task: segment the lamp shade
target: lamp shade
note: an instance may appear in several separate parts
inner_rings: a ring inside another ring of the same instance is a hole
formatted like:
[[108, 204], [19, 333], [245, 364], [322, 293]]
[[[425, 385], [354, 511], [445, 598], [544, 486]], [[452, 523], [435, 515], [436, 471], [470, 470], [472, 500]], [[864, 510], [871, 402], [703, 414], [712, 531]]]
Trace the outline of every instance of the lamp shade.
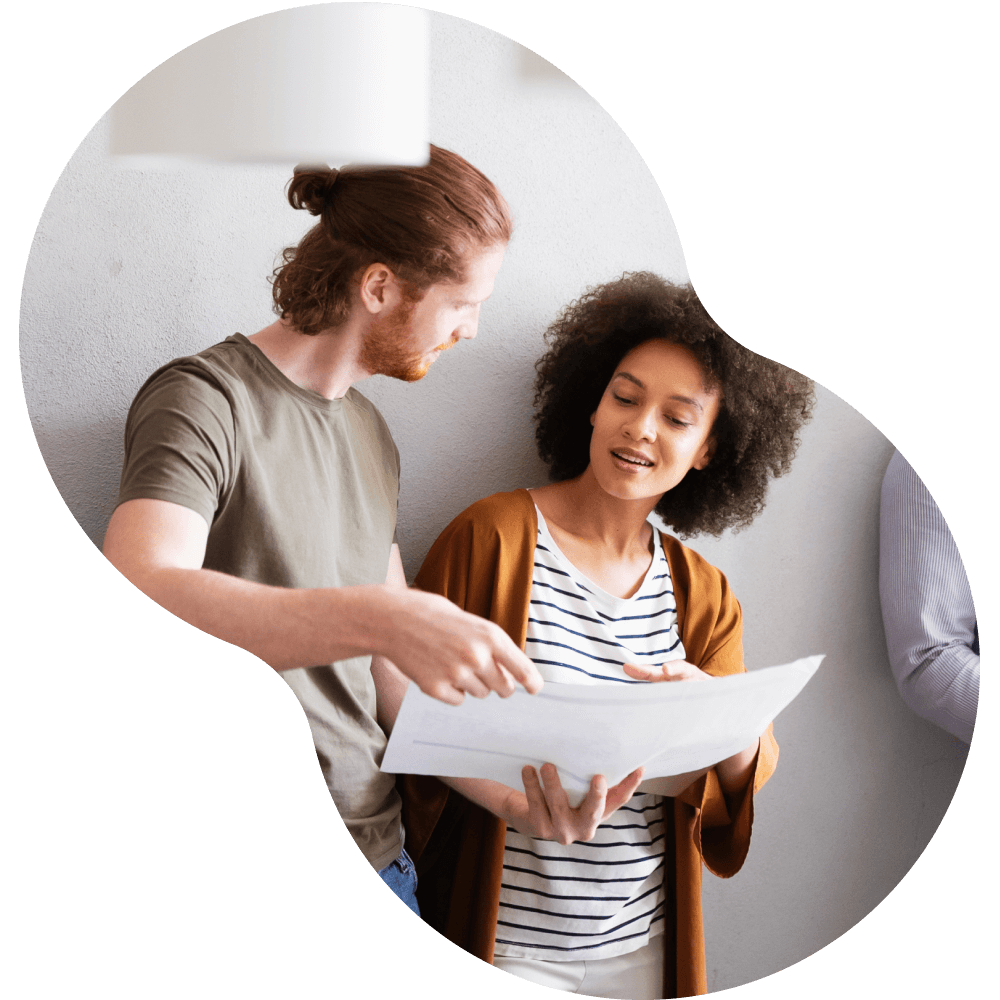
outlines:
[[429, 50], [427, 13], [420, 8], [378, 3], [332, 3], [283, 10], [237, 24], [193, 44], [157, 67], [126, 93], [112, 108], [111, 153], [170, 161], [365, 163], [375, 165], [425, 165], [429, 154]]

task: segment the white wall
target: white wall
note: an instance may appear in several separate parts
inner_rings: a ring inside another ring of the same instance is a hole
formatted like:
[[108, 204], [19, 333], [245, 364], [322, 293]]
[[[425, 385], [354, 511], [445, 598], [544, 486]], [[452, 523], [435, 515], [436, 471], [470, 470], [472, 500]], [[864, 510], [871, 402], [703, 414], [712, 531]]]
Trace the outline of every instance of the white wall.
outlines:
[[[955, 789], [965, 758], [962, 744], [912, 715], [897, 697], [886, 660], [877, 597], [877, 496], [891, 446], [863, 417], [823, 389], [792, 473], [774, 486], [766, 512], [751, 529], [732, 537], [693, 543], [728, 574], [744, 606], [748, 666], [760, 667], [812, 652], [828, 653], [821, 671], [776, 725], [782, 754], [778, 772], [759, 798], [753, 846], [744, 871], [727, 883], [707, 877], [705, 900], [710, 989], [722, 989], [769, 974], [824, 946], [871, 910], [902, 877], [930, 839]], [[534, 453], [530, 420], [531, 376], [544, 328], [558, 309], [588, 286], [630, 269], [649, 268], [677, 281], [686, 275], [677, 234], [653, 177], [621, 131], [587, 95], [570, 85], [529, 89], [523, 79], [525, 51], [503, 37], [441, 14], [432, 20], [432, 141], [462, 153], [497, 182], [513, 207], [517, 229], [476, 341], [446, 355], [423, 382], [410, 387], [378, 378], [360, 387], [382, 407], [403, 455], [400, 537], [410, 576], [440, 528], [469, 502], [492, 491], [541, 482], [545, 474]], [[313, 219], [288, 208], [281, 191], [292, 167], [143, 174], [114, 167], [106, 157], [106, 121], [101, 121], [67, 165], [41, 220], [27, 270], [22, 305], [22, 361], [26, 397], [39, 444], [56, 484], [89, 537], [98, 544], [114, 504], [125, 410], [149, 371], [171, 357], [199, 350], [237, 330], [250, 333], [270, 322], [268, 275], [282, 246], [297, 239]]]

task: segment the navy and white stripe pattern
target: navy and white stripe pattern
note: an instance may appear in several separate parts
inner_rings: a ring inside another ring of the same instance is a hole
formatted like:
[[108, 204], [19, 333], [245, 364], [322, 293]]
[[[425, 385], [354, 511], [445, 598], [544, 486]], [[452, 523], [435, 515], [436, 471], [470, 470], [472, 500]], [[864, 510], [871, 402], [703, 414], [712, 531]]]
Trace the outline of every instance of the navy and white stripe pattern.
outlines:
[[535, 553], [525, 650], [545, 679], [565, 683], [646, 683], [627, 677], [622, 668], [625, 663], [658, 665], [668, 660], [683, 659], [684, 653], [676, 625], [676, 609], [667, 561], [658, 532], [654, 527], [655, 549], [652, 563], [638, 591], [627, 600], [605, 593], [573, 566], [556, 546], [539, 511], [539, 527]]
[[[510, 829], [507, 833], [495, 951], [500, 955], [558, 961], [610, 958], [640, 948], [663, 929], [665, 836], [663, 798], [645, 794], [636, 796], [600, 826], [592, 842], [567, 845], [526, 837]], [[659, 534], [654, 528], [655, 549], [651, 565], [637, 592], [627, 600], [609, 595], [580, 573], [557, 548], [539, 511], [539, 527], [530, 599], [526, 649], [547, 683], [605, 684], [636, 683], [622, 669], [624, 662], [656, 664], [684, 657], [668, 566]]]

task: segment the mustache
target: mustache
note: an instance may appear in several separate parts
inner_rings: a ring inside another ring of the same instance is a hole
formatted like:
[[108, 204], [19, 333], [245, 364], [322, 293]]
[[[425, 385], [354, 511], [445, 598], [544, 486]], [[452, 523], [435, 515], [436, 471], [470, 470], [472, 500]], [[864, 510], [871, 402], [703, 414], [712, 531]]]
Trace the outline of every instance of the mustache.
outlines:
[[434, 350], [440, 352], [448, 350], [454, 347], [458, 342], [458, 338], [453, 338], [447, 342], [436, 347]]

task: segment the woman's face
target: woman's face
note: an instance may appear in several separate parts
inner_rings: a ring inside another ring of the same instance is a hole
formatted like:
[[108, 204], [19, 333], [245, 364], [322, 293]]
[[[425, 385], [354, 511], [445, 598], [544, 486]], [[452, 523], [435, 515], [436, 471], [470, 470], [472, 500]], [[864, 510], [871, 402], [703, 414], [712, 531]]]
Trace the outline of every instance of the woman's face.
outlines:
[[590, 448], [590, 466], [601, 487], [612, 496], [632, 500], [659, 497], [677, 485], [691, 468], [702, 469], [708, 464], [715, 446], [711, 434], [719, 403], [719, 390], [705, 389], [701, 367], [687, 348], [664, 340], [649, 340], [629, 352], [619, 364], [590, 420], [594, 428]]

